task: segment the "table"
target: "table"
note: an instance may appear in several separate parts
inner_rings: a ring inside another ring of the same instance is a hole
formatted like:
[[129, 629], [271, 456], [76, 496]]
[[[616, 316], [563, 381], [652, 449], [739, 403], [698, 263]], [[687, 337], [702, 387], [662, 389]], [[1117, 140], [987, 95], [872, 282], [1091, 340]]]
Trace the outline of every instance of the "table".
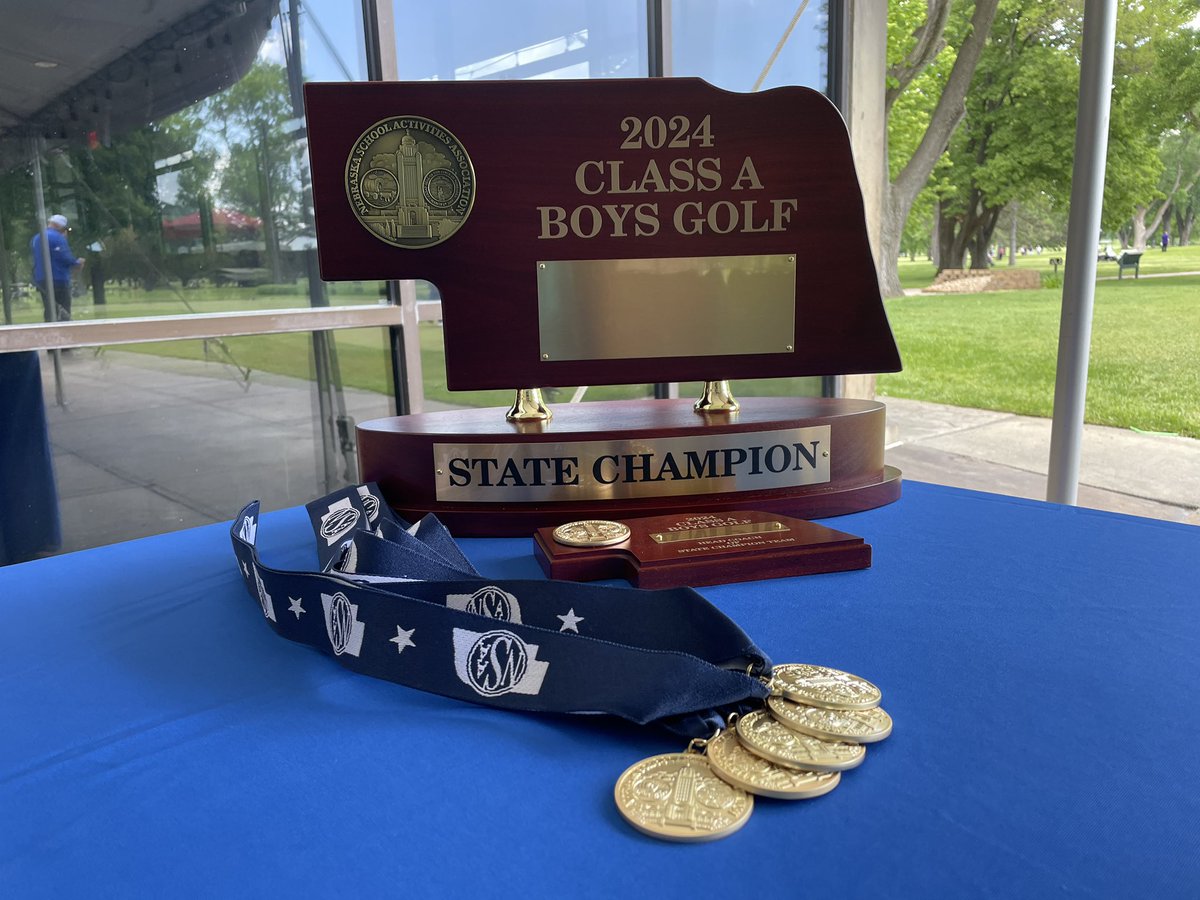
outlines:
[[[325, 656], [275, 637], [236, 572], [226, 526], [212, 526], [0, 569], [0, 837], [0, 882], [7, 896], [371, 895], [706, 896], [1196, 896], [1200, 887], [1200, 720], [1194, 697], [1200, 674], [1200, 528], [909, 482], [899, 503], [830, 521], [875, 545], [870, 570], [702, 589], [778, 661], [815, 661], [856, 672], [880, 684], [897, 729], [830, 795], [806, 802], [760, 801], [744, 830], [722, 842], [694, 845], [659, 844], [627, 827], [613, 806], [613, 781], [634, 760], [683, 748], [665, 733], [589, 718], [514, 714], [457, 702], [345, 672]], [[315, 558], [302, 509], [265, 514], [258, 541], [266, 564], [298, 569]], [[463, 544], [482, 572], [495, 577], [539, 577], [528, 540], [465, 540]]]
[[44, 405], [41, 372], [38, 353], [28, 352], [0, 353], [0, 565], [23, 561], [58, 549], [61, 545], [61, 523]]

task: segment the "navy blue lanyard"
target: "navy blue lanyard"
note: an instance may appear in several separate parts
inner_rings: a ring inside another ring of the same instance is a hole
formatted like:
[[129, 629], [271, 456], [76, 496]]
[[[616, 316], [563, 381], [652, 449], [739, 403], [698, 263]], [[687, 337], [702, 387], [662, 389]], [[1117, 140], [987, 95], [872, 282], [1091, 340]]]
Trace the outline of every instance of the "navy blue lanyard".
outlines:
[[347, 669], [430, 692], [507, 709], [565, 713], [607, 713], [641, 724], [655, 723], [689, 737], [707, 737], [726, 715], [768, 694], [761, 677], [770, 673], [771, 661], [735, 623], [691, 589], [648, 591], [538, 580], [494, 580], [481, 577], [437, 519], [429, 515], [414, 527], [395, 518], [372, 485], [348, 488], [307, 505], [316, 536], [321, 572], [286, 572], [264, 566], [257, 555], [258, 502], [247, 505], [231, 526], [234, 548], [247, 587], [276, 633], [331, 655]]

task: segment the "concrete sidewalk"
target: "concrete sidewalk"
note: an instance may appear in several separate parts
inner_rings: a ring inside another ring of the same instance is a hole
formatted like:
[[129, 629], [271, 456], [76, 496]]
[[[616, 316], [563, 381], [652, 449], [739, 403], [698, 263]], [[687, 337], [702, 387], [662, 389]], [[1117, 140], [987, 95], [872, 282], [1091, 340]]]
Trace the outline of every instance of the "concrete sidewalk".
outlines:
[[[262, 499], [265, 509], [301, 504], [323, 493], [312, 383], [255, 371], [246, 383], [221, 364], [117, 351], [79, 351], [62, 357], [67, 407], [56, 407], [52, 364], [43, 359], [43, 380], [64, 533], [64, 550], [73, 550], [230, 519], [247, 500]], [[901, 469], [905, 478], [1044, 500], [1050, 420], [886, 398], [888, 409], [888, 463]], [[1144, 435], [1113, 428], [1085, 426], [1079, 505], [1200, 525], [1200, 440]], [[346, 414], [356, 421], [389, 415], [390, 399], [373, 392], [345, 389]]]
[[[1045, 499], [1052, 422], [1048, 419], [892, 398], [880, 398], [888, 407], [888, 463], [901, 469], [906, 478], [1035, 499]], [[1200, 441], [1181, 437], [1142, 434], [1128, 430], [1096, 425], [1084, 425], [1078, 505], [1148, 517], [1200, 525]]]

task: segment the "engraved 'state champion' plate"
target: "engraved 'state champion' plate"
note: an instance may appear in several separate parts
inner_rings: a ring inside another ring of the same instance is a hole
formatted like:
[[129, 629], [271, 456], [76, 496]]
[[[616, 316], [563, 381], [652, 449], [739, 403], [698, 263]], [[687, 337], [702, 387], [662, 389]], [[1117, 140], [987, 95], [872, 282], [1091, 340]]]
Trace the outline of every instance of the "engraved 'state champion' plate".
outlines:
[[875, 685], [857, 676], [833, 668], [804, 664], [783, 664], [773, 667], [771, 689], [796, 703], [833, 709], [867, 709], [877, 707], [881, 701], [881, 691]]
[[654, 837], [673, 841], [694, 842], [713, 840], [732, 834], [744, 825], [753, 810], [753, 796], [716, 776], [704, 756], [696, 753], [674, 753], [651, 757], [634, 764], [621, 775], [615, 787], [615, 798], [619, 811], [636, 829]]

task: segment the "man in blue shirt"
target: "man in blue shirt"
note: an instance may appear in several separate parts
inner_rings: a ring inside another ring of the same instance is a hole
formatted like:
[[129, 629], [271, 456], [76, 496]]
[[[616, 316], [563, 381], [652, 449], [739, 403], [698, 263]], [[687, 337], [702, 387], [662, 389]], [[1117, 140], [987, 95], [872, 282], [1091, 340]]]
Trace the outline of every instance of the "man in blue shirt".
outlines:
[[[71, 272], [73, 268], [82, 267], [85, 261], [73, 255], [65, 234], [68, 224], [66, 217], [60, 214], [49, 217], [47, 229], [33, 237], [30, 244], [33, 262], [33, 277], [46, 302], [54, 312], [57, 320], [71, 320]], [[45, 269], [45, 257], [42, 241], [44, 237], [49, 250], [53, 291], [53, 296], [49, 295]]]

